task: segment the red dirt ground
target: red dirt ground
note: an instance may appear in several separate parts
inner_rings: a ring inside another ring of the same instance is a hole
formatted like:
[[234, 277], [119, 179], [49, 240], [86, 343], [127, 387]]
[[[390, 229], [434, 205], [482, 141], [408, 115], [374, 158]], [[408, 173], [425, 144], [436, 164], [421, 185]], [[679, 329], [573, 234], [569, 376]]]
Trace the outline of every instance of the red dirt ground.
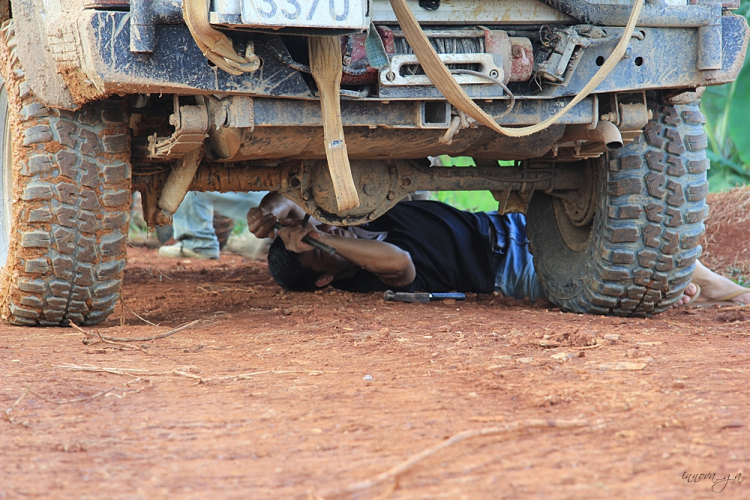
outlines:
[[[70, 328], [32, 329], [0, 326], [0, 442], [0, 498], [161, 499], [391, 498], [396, 499], [612, 498], [667, 499], [704, 498], [750, 499], [750, 470], [750, 392], [747, 388], [750, 365], [750, 311], [703, 308], [678, 309], [647, 320], [576, 315], [499, 298], [472, 296], [464, 303], [401, 304], [384, 302], [380, 296], [325, 291], [312, 294], [284, 293], [270, 280], [265, 264], [226, 254], [214, 262], [162, 259], [152, 250], [130, 249], [124, 291], [126, 307], [159, 327], [147, 325], [124, 307], [98, 331], [103, 335], [129, 337], [152, 336], [194, 319], [200, 322], [167, 338], [134, 343], [141, 350], [114, 344], [83, 344], [84, 335]], [[726, 212], [725, 241], [709, 227], [707, 262], [748, 269], [750, 221]], [[341, 489], [372, 478], [416, 454], [463, 431], [496, 427], [497, 433], [466, 439], [431, 455], [393, 479], [349, 495]], [[579, 426], [572, 428], [534, 428], [536, 418]], [[716, 475], [691, 482], [698, 473]]]

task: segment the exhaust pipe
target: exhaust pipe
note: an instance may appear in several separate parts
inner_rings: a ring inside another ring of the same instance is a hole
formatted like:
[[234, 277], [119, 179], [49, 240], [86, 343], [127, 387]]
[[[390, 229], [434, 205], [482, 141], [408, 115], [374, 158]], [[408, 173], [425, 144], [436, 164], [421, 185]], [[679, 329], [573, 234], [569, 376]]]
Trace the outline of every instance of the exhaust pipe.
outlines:
[[615, 124], [609, 121], [599, 121], [596, 127], [593, 130], [586, 125], [567, 125], [565, 132], [559, 142], [571, 142], [575, 141], [586, 140], [604, 144], [610, 150], [614, 150], [623, 147], [623, 141], [621, 133]]

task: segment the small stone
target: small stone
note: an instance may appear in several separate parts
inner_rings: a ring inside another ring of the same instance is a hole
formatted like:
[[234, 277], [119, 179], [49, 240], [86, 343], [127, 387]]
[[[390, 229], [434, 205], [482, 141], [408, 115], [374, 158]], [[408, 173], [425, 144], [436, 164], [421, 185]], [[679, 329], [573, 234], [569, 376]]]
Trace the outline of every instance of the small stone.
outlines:
[[640, 350], [637, 346], [633, 348], [629, 349], [626, 354], [626, 357], [629, 358], [634, 359], [632, 358], [637, 358], [641, 355]]
[[571, 345], [578, 347], [583, 347], [597, 344], [596, 343], [596, 333], [588, 330], [580, 329], [570, 336]]
[[363, 380], [368, 381], [374, 380], [372, 376], [368, 374], [363, 377]]
[[560, 352], [562, 353], [557, 353], [550, 356], [553, 359], [562, 361], [566, 361], [568, 358], [568, 353]]
[[620, 336], [621, 335], [615, 334], [608, 334], [604, 336], [604, 339], [611, 341], [615, 341], [619, 340]]
[[523, 358], [519, 358], [515, 360], [519, 363], [526, 364], [532, 363], [534, 359], [533, 357], [525, 357]]
[[604, 363], [601, 363], [598, 367], [599, 370], [610, 371], [634, 371], [643, 370], [647, 365], [647, 363], [620, 362], [619, 362], [608, 362]]
[[744, 423], [742, 421], [738, 420], [734, 419], [736, 420], [731, 420], [725, 421], [720, 424], [720, 428], [722, 429], [729, 428], [739, 428], [744, 427]]
[[675, 389], [684, 389], [686, 386], [685, 382], [681, 380], [675, 380], [672, 384], [672, 388]]
[[553, 394], [555, 395], [549, 395], [534, 402], [534, 406], [539, 407], [548, 407], [560, 404], [564, 401], [559, 395]]
[[560, 343], [555, 341], [542, 339], [538, 343], [541, 347], [548, 348], [553, 348], [560, 347]]

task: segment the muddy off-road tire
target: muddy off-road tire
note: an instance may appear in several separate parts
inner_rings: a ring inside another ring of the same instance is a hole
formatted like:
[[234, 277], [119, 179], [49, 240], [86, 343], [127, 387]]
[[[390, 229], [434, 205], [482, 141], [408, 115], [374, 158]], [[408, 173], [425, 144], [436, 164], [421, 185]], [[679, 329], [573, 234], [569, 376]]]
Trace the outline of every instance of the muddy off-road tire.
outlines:
[[537, 273], [552, 302], [566, 311], [628, 316], [645, 316], [668, 309], [681, 295], [691, 278], [701, 250], [700, 242], [704, 233], [704, 220], [708, 211], [705, 199], [708, 189], [706, 173], [709, 164], [705, 152], [707, 141], [702, 125], [704, 121], [698, 103], [677, 106], [651, 105], [653, 117], [638, 140], [595, 161], [597, 191], [596, 210], [591, 225], [577, 227], [570, 223], [560, 202], [543, 193], [535, 194], [528, 213], [528, 230]]
[[78, 324], [93, 324], [101, 322], [113, 311], [119, 299], [126, 258], [126, 247], [129, 218], [131, 168], [129, 162], [130, 147], [126, 116], [123, 106], [116, 102], [102, 102], [84, 106], [74, 113], [45, 108], [29, 90], [16, 54], [13, 22], [8, 20], [0, 29], [3, 84], [0, 102], [2, 175], [0, 179], [4, 203], [0, 204], [0, 255], [5, 256], [0, 283], [0, 306], [3, 318], [16, 325], [67, 325], [70, 320]]

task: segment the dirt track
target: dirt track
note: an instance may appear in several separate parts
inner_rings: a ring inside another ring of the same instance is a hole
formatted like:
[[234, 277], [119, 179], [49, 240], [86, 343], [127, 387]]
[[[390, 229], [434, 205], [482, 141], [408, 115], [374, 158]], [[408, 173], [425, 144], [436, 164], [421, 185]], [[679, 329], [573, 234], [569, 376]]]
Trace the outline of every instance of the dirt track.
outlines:
[[[653, 319], [626, 319], [575, 315], [494, 297], [471, 297], [465, 303], [393, 304], [375, 296], [326, 291], [313, 294], [284, 293], [271, 282], [265, 264], [225, 254], [219, 262], [168, 261], [150, 250], [130, 249], [124, 296], [127, 307], [161, 327], [148, 326], [125, 309], [98, 331], [104, 336], [151, 336], [197, 318], [201, 323], [166, 338], [135, 343], [141, 350], [105, 343], [84, 346], [82, 334], [72, 329], [24, 329], [0, 325], [0, 410], [10, 409], [0, 423], [0, 498], [239, 498], [376, 498], [397, 484], [390, 480], [351, 497], [334, 491], [375, 476], [423, 450], [465, 430], [507, 426], [511, 431], [468, 439], [433, 454], [403, 473], [389, 499], [531, 498], [750, 498], [750, 480], [744, 482], [750, 460], [750, 391], [746, 390], [750, 365], [750, 312], [702, 307], [670, 312]], [[727, 232], [709, 232], [709, 261], [728, 269], [749, 269], [750, 223], [728, 225], [741, 236], [720, 245], [714, 242]], [[524, 428], [534, 418], [578, 425], [574, 428]], [[689, 482], [684, 474], [715, 473], [714, 481]], [[714, 212], [714, 220], [734, 220], [732, 214]], [[57, 403], [95, 396], [82, 402]]]

